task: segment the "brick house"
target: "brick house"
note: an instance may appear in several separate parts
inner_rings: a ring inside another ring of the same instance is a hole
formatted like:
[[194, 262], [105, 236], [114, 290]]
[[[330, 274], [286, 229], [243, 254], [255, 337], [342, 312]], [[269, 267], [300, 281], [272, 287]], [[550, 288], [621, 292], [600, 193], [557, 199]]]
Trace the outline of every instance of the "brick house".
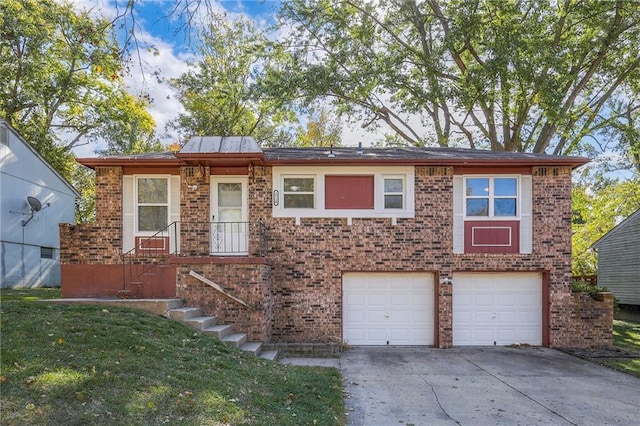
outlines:
[[[248, 137], [198, 137], [189, 141], [179, 152], [82, 159], [77, 160], [96, 171], [97, 223], [82, 225], [61, 225], [63, 290], [65, 297], [112, 296], [123, 292], [130, 297], [179, 297], [249, 334], [250, 338], [278, 344], [318, 343], [360, 345], [498, 345], [525, 344], [558, 347], [606, 346], [611, 345], [612, 299], [596, 302], [571, 293], [571, 171], [587, 162], [585, 158], [459, 149], [425, 148], [261, 148]], [[238, 300], [231, 299], [203, 282], [198, 276], [214, 282]]]

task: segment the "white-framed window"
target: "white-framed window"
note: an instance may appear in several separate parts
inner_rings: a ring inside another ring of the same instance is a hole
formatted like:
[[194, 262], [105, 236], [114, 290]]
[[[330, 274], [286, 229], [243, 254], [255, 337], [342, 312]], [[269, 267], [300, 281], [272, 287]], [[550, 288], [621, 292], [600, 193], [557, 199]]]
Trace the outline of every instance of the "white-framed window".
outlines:
[[383, 187], [384, 209], [404, 209], [405, 191], [405, 180], [404, 176], [384, 176], [383, 181]]
[[414, 188], [415, 166], [374, 165], [370, 166], [346, 166], [342, 165], [330, 166], [315, 165], [305, 166], [285, 166], [273, 166], [272, 211], [273, 217], [308, 218], [408, 218], [415, 217], [414, 206]]
[[518, 205], [518, 190], [519, 182], [517, 177], [513, 176], [490, 177], [486, 176], [466, 176], [464, 180], [465, 207], [465, 216], [476, 218], [513, 218], [519, 216]]
[[154, 233], [167, 227], [169, 220], [169, 197], [170, 191], [169, 184], [170, 180], [168, 176], [138, 176], [135, 180], [136, 196], [135, 194], [136, 208], [136, 233]]
[[283, 208], [288, 209], [315, 209], [315, 176], [285, 176], [283, 178]]

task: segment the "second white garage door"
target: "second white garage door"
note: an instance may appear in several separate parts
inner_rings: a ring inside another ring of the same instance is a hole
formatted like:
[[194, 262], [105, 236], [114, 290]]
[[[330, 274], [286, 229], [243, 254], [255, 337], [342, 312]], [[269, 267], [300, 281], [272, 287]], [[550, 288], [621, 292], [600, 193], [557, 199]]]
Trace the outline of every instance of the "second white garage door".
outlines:
[[452, 278], [453, 282], [453, 345], [480, 345], [478, 346], [521, 344], [542, 345], [542, 281], [540, 273], [454, 273]]
[[422, 273], [344, 273], [343, 278], [343, 339], [346, 344], [353, 345], [432, 345], [434, 341], [434, 298], [433, 275]]

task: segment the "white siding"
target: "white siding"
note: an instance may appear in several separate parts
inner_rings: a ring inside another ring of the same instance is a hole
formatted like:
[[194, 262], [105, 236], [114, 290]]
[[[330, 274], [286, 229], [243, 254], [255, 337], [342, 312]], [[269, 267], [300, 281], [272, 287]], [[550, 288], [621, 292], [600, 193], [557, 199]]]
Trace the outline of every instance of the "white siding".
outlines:
[[123, 254], [133, 249], [135, 244], [134, 235], [134, 230], [135, 226], [134, 221], [134, 178], [130, 175], [124, 175], [123, 180]]
[[520, 206], [521, 210], [520, 215], [520, 253], [529, 254], [533, 251], [532, 241], [533, 237], [532, 220], [532, 204], [533, 199], [532, 182], [532, 176], [528, 175], [523, 175], [521, 178], [521, 185]]
[[[172, 175], [170, 185], [171, 189], [170, 202], [170, 217], [169, 222], [171, 223], [176, 222], [175, 234], [175, 238], [171, 237], [170, 248], [170, 252], [176, 252], [176, 249], [180, 247], [180, 234], [179, 223], [181, 219], [180, 206], [180, 176], [176, 175]], [[170, 232], [174, 230], [171, 228]]]
[[454, 176], [453, 179], [453, 253], [464, 253], [464, 211], [463, 200], [463, 176]]
[[[59, 223], [75, 223], [75, 200], [77, 193], [58, 173], [17, 134], [0, 120], [0, 129], [6, 129], [7, 144], [0, 144], [0, 287], [16, 287], [55, 286], [60, 285], [59, 246]], [[41, 202], [44, 208], [39, 212], [34, 213], [32, 218], [24, 227], [22, 223], [31, 217], [27, 196], [35, 197]], [[41, 259], [40, 252], [41, 247], [53, 248], [54, 259]]]

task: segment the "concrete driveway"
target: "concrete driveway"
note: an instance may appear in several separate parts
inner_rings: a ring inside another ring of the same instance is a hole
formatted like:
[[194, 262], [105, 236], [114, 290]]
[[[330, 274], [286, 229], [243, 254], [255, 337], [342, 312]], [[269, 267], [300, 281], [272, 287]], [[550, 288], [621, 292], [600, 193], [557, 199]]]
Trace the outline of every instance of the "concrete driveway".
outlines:
[[436, 349], [425, 347], [357, 347], [346, 352], [339, 361], [347, 393], [348, 425], [496, 425], [640, 425], [640, 379], [605, 368], [555, 350], [543, 348], [470, 348]]

